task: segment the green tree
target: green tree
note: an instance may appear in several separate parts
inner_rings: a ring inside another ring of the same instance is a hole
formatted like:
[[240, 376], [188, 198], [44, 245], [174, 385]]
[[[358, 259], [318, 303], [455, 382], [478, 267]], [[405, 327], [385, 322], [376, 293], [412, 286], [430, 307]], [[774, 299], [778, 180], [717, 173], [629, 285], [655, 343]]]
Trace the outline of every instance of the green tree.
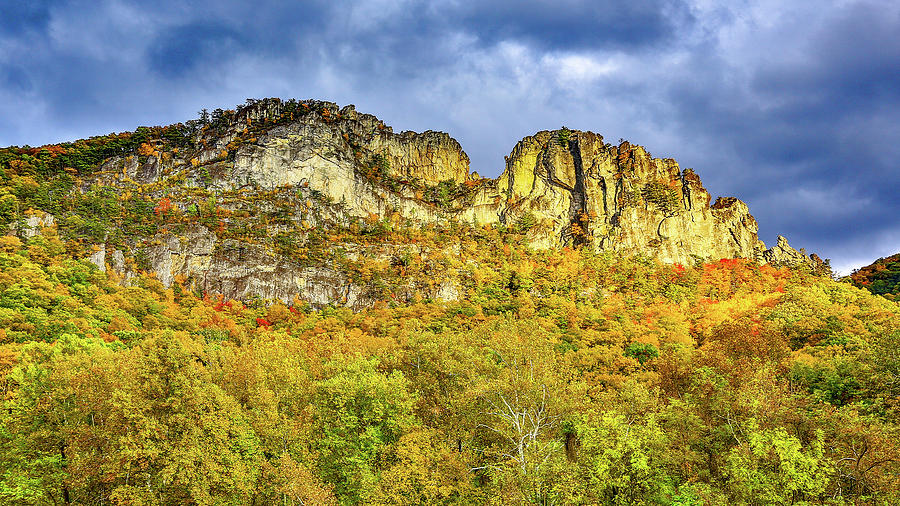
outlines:
[[823, 436], [820, 431], [814, 440], [804, 447], [800, 440], [788, 434], [784, 428], [762, 429], [754, 418], [746, 422], [744, 432], [747, 437], [728, 453], [726, 473], [729, 479], [729, 491], [736, 502], [764, 505], [777, 504], [796, 504], [800, 501], [821, 499], [828, 485], [832, 468], [831, 464], [823, 455]]
[[416, 424], [413, 409], [416, 397], [408, 391], [408, 381], [399, 370], [386, 375], [376, 370], [377, 361], [359, 358], [342, 367], [335, 363], [336, 373], [319, 384], [315, 397], [317, 438], [313, 444], [319, 453], [319, 467], [325, 480], [334, 485], [336, 495], [343, 504], [355, 504], [365, 502], [376, 486], [381, 464], [404, 433]]
[[604, 412], [593, 411], [578, 417], [575, 428], [580, 446], [578, 451], [577, 474], [583, 496], [590, 502], [619, 505], [645, 503], [650, 501], [664, 492], [669, 479], [662, 464], [661, 455], [667, 443], [667, 437], [654, 415], [650, 414], [640, 418], [612, 411]]

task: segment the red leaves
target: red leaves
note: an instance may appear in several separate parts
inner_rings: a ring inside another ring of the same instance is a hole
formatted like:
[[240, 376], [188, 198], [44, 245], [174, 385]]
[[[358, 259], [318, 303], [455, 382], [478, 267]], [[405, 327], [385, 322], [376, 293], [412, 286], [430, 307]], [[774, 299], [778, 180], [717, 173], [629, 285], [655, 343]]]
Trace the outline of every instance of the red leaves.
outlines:
[[222, 311], [226, 308], [231, 309], [233, 304], [231, 300], [225, 301], [221, 300], [224, 298], [219, 294], [219, 302], [214, 305], [214, 310], [218, 311]]
[[155, 207], [154, 211], [157, 216], [165, 215], [171, 212], [174, 206], [171, 201], [168, 197], [163, 197], [158, 203]]
[[68, 151], [67, 149], [61, 146], [57, 145], [50, 145], [42, 147], [51, 154], [51, 156], [55, 157], [62, 154], [66, 154]]

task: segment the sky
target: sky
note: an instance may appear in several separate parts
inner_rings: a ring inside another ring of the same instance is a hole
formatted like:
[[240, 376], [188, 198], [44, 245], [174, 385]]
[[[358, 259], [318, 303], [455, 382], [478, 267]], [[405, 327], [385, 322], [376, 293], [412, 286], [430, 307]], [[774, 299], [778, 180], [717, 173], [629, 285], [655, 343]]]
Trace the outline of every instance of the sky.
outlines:
[[763, 0], [634, 0], [474, 1], [362, 0], [254, 1], [0, 0], [0, 146], [45, 144], [196, 119], [199, 109], [231, 108], [249, 98], [272, 97], [327, 100], [378, 116], [397, 131], [444, 130], [459, 141], [481, 176], [497, 177], [516, 141], [537, 131], [565, 127], [596, 132], [615, 144], [621, 137], [696, 170], [712, 195], [735, 196], [747, 202], [760, 225], [760, 237], [771, 246], [780, 233], [794, 246], [830, 259], [836, 270], [844, 273], [900, 249], [900, 1]]

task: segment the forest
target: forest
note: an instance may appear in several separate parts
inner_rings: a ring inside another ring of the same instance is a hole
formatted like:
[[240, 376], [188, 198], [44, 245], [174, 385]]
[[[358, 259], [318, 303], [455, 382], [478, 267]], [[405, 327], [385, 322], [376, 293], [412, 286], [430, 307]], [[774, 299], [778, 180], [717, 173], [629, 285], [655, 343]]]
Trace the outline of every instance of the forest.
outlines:
[[476, 283], [460, 302], [386, 301], [359, 313], [342, 308], [311, 309], [308, 305], [227, 300], [177, 284], [167, 289], [149, 274], [127, 283], [83, 260], [73, 260], [59, 237], [49, 229], [29, 239], [0, 237], [0, 368], [3, 409], [0, 413], [0, 496], [5, 504], [894, 504], [898, 501], [898, 410], [900, 322], [897, 303], [827, 277], [735, 259], [688, 266], [660, 264], [646, 257], [621, 258], [583, 250], [535, 251], [511, 246], [497, 233], [474, 275]]

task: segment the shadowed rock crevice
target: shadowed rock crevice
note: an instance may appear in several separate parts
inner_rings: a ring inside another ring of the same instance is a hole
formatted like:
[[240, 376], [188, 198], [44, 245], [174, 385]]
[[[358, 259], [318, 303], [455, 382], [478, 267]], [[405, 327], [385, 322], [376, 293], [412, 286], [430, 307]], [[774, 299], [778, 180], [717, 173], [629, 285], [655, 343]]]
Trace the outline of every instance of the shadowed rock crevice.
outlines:
[[586, 202], [587, 198], [585, 188], [585, 174], [582, 161], [580, 145], [578, 136], [577, 135], [568, 142], [568, 150], [572, 158], [574, 171], [575, 181], [574, 187], [572, 191], [572, 197], [570, 209], [570, 227], [572, 231], [572, 241], [574, 246], [581, 246], [590, 242], [590, 228], [589, 217], [586, 211]]

